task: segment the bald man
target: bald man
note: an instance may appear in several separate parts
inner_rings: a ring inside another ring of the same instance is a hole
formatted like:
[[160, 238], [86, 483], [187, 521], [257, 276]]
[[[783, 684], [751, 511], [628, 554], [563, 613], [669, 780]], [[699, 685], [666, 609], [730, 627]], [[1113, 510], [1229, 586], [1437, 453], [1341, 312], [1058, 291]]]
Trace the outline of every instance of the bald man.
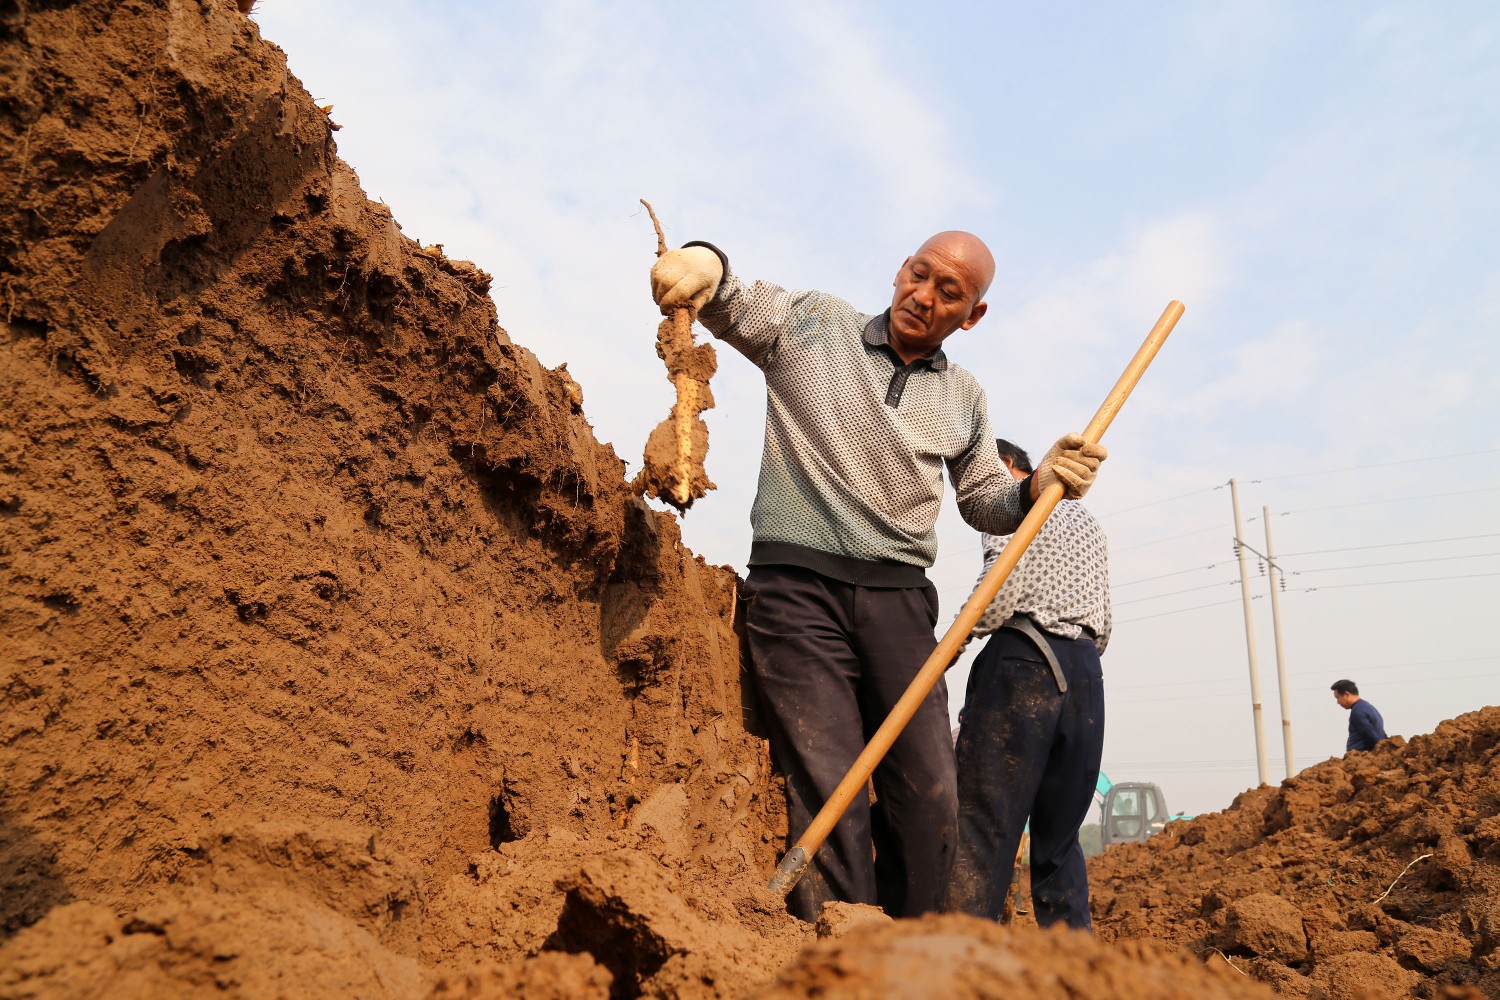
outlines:
[[[946, 465], [963, 518], [975, 528], [994, 535], [1012, 533], [1042, 489], [1055, 480], [1075, 499], [1087, 491], [1105, 451], [1073, 434], [1060, 439], [1030, 478], [1020, 484], [1006, 473], [997, 456], [984, 393], [973, 377], [946, 357], [943, 342], [980, 322], [996, 265], [984, 243], [968, 232], [941, 232], [901, 263], [889, 309], [870, 315], [829, 294], [741, 282], [718, 247], [696, 242], [660, 256], [652, 271], [653, 296], [664, 312], [691, 305], [706, 328], [762, 369], [767, 385], [766, 436], [752, 515], [753, 541], [741, 594], [757, 699], [774, 760], [785, 777], [790, 843], [800, 837], [936, 646], [937, 595], [925, 572], [937, 555], [935, 531]], [[858, 795], [787, 900], [793, 914], [814, 921], [824, 903], [836, 900], [879, 905], [895, 917], [940, 910], [957, 840], [956, 778], [945, 683], [938, 682], [873, 775], [876, 802]]]

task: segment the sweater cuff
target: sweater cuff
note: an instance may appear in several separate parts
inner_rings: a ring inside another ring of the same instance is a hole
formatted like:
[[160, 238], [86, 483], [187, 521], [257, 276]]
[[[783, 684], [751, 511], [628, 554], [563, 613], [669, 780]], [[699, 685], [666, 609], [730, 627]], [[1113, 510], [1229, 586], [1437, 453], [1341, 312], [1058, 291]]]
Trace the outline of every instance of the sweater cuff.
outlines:
[[1019, 483], [1020, 489], [1020, 504], [1023, 517], [1030, 512], [1036, 501], [1032, 498], [1031, 486], [1035, 473], [1033, 472]]
[[[727, 277], [730, 272], [730, 265], [726, 254], [719, 248], [713, 244], [705, 241], [698, 241], [694, 240], [683, 244], [683, 248], [690, 247], [702, 247], [711, 250], [720, 260], [723, 270], [723, 277]], [[724, 280], [721, 278], [721, 286]]]

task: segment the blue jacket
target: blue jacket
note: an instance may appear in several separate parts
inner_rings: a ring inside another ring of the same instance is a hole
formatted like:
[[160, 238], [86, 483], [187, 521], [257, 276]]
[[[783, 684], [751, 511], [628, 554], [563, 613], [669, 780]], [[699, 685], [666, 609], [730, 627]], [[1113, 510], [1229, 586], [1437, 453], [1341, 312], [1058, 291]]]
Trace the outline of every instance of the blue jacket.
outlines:
[[1388, 738], [1384, 728], [1382, 716], [1377, 709], [1366, 700], [1360, 699], [1350, 708], [1349, 731], [1346, 750], [1355, 750], [1368, 751], [1373, 749], [1377, 743]]

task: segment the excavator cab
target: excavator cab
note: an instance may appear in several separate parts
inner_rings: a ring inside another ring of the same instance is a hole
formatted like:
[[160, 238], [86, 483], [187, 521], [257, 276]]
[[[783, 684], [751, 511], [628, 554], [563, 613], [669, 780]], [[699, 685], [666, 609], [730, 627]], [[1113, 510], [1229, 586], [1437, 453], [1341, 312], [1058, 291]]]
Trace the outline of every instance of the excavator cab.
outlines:
[[1101, 838], [1104, 845], [1123, 842], [1140, 842], [1161, 831], [1169, 817], [1161, 790], [1155, 783], [1123, 782], [1111, 785], [1103, 793], [1101, 807]]

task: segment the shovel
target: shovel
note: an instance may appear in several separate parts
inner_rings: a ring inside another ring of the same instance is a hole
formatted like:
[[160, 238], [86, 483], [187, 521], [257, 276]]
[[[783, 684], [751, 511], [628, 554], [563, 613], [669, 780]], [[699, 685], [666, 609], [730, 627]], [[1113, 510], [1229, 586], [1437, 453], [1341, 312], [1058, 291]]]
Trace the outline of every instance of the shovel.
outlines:
[[[1039, 498], [895, 706], [807, 828], [779, 864], [769, 884], [772, 891], [784, 896], [797, 885], [810, 861], [845, 812], [855, 795], [862, 792], [876, 767], [947, 668], [1064, 493], [1061, 483], [1054, 483], [1041, 492]], [[1184, 311], [1182, 302], [1171, 301], [1082, 434], [1084, 441], [1097, 444]]]

